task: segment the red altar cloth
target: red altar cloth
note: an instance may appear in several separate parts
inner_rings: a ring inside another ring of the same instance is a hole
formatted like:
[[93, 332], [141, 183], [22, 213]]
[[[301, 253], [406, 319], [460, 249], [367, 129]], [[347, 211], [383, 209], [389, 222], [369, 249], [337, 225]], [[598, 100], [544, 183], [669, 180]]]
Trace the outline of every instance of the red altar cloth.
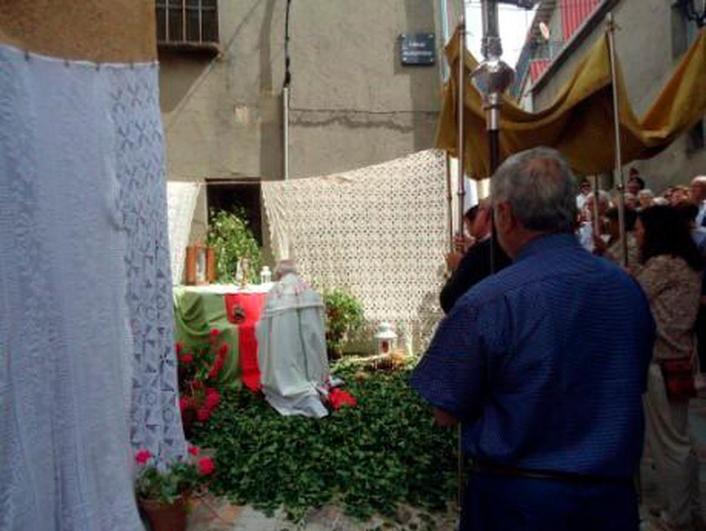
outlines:
[[[239, 355], [242, 383], [250, 390], [254, 392], [260, 391], [261, 387], [260, 373], [257, 355], [258, 351], [257, 340], [255, 334], [255, 326], [259, 318], [265, 302], [266, 293], [238, 293], [234, 294], [226, 294], [224, 298], [227, 316], [229, 321], [237, 325], [239, 330]], [[241, 308], [245, 318], [239, 321], [234, 314], [235, 308]]]

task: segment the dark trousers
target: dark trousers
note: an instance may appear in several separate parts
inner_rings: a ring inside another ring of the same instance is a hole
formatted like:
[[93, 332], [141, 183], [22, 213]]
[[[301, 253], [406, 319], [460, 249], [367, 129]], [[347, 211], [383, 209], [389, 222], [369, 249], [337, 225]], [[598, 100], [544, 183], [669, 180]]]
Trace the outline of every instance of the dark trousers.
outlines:
[[629, 481], [623, 483], [580, 483], [549, 479], [535, 479], [519, 477], [510, 477], [477, 472], [472, 475], [467, 484], [463, 505], [460, 531], [637, 531], [639, 526], [638, 503], [634, 485]]

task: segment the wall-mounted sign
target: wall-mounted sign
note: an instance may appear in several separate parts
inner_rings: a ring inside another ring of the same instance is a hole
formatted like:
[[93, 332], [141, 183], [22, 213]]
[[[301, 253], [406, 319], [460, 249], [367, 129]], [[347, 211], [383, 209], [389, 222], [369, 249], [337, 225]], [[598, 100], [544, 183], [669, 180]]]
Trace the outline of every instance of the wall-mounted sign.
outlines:
[[405, 33], [400, 35], [400, 52], [402, 65], [433, 65], [435, 62], [435, 37], [434, 33]]

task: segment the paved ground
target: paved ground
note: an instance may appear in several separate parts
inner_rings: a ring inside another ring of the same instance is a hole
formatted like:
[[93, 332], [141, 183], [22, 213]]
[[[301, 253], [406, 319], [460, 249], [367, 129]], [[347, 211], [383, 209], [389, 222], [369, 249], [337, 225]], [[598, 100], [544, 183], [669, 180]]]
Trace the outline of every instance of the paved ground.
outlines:
[[[435, 515], [431, 521], [429, 516], [409, 508], [403, 508], [399, 511], [396, 521], [388, 521], [378, 518], [362, 523], [348, 518], [337, 507], [328, 507], [312, 512], [300, 526], [293, 524], [280, 514], [270, 518], [250, 507], [242, 507], [232, 506], [223, 500], [210, 499], [196, 505], [190, 515], [188, 531], [293, 531], [297, 530], [318, 531], [345, 531], [390, 530], [419, 530], [450, 531], [455, 528], [455, 516], [453, 512], [443, 515]], [[690, 416], [690, 423], [700, 464], [700, 486], [703, 513], [706, 517], [706, 398], [692, 401]], [[654, 496], [656, 478], [649, 466], [644, 466], [642, 473], [643, 486], [647, 502]]]

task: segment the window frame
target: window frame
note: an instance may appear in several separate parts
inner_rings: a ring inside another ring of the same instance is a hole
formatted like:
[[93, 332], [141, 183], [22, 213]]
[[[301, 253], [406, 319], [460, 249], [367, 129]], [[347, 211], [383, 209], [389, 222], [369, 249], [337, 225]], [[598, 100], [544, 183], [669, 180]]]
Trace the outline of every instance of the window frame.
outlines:
[[[219, 8], [217, 0], [213, 0], [212, 5], [204, 5], [204, 0], [155, 0], [155, 9], [157, 44], [159, 48], [166, 48], [202, 49], [220, 51], [219, 18]], [[174, 10], [181, 14], [178, 18], [180, 22], [180, 38], [174, 38], [170, 33], [170, 19]], [[198, 13], [198, 38], [190, 38], [189, 25], [190, 14], [194, 12]], [[207, 11], [214, 19], [210, 35], [205, 35], [204, 15]]]

